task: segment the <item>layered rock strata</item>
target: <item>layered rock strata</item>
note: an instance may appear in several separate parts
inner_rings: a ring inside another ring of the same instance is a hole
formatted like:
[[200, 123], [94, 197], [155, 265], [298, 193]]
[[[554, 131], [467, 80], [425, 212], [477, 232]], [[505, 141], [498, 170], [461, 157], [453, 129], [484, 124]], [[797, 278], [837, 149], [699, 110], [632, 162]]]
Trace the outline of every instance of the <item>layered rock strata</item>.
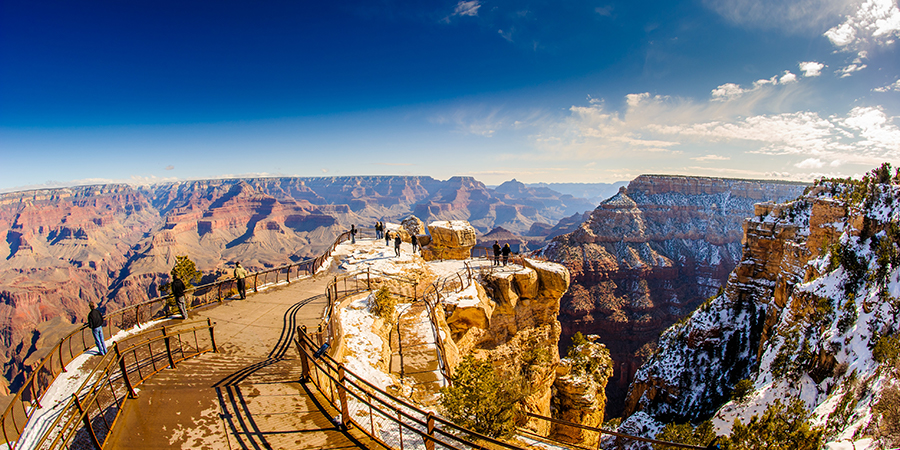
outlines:
[[801, 195], [804, 185], [792, 183], [675, 176], [643, 175], [634, 180], [616, 195], [603, 202], [576, 231], [556, 238], [540, 252], [542, 256], [565, 265], [572, 275], [572, 286], [563, 298], [560, 317], [563, 328], [563, 346], [575, 332], [598, 335], [611, 352], [616, 372], [607, 388], [607, 415], [613, 417], [621, 415], [627, 389], [638, 367], [652, 351], [659, 333], [723, 287], [730, 273], [740, 260], [743, 219], [754, 214], [754, 203], [764, 201], [784, 201]]
[[[23, 380], [28, 361], [39, 361], [38, 345], [59, 333], [59, 327], [46, 327], [52, 317], [67, 323], [81, 323], [91, 300], [110, 310], [158, 296], [157, 286], [166, 281], [176, 255], [188, 255], [205, 275], [204, 282], [227, 275], [231, 262], [239, 260], [251, 271], [295, 262], [320, 254], [338, 234], [353, 225], [369, 228], [376, 221], [398, 220], [425, 204], [435, 212], [421, 215], [426, 221], [475, 218], [484, 232], [502, 223], [525, 230], [535, 221], [552, 223], [584, 201], [547, 190], [542, 191], [545, 205], [518, 201], [518, 197], [496, 192], [474, 179], [435, 180], [429, 177], [326, 177], [318, 178], [257, 178], [177, 182], [139, 188], [123, 185], [100, 185], [0, 194], [0, 230], [7, 244], [0, 247], [0, 331], [5, 337], [0, 346], [2, 373], [15, 390]], [[509, 221], [496, 211], [516, 211]], [[0, 381], [0, 394], [7, 392]]]
[[[745, 419], [762, 411], [776, 399], [803, 398], [814, 424], [824, 426], [826, 440], [854, 442], [874, 430], [866, 425], [874, 420], [871, 409], [881, 390], [892, 384], [890, 366], [897, 363], [876, 350], [897, 337], [900, 326], [900, 303], [895, 295], [900, 275], [900, 232], [897, 227], [900, 187], [888, 176], [869, 175], [862, 181], [826, 181], [792, 203], [758, 203], [754, 216], [744, 221], [743, 258], [730, 277], [722, 293], [701, 305], [689, 318], [667, 329], [660, 339], [659, 349], [637, 373], [626, 403], [626, 414], [649, 416], [660, 422], [697, 422], [713, 415], [719, 433], [727, 433], [736, 417]], [[736, 382], [746, 378], [752, 387], [742, 401], [726, 403]]]

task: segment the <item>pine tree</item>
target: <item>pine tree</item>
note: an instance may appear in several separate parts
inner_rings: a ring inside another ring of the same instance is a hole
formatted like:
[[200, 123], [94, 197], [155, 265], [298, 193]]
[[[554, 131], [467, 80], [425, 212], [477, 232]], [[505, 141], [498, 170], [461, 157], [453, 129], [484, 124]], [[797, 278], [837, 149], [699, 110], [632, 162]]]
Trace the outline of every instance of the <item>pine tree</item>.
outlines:
[[519, 402], [524, 396], [518, 380], [503, 379], [495, 375], [492, 364], [488, 361], [482, 361], [468, 354], [454, 370], [451, 386], [442, 388], [440, 403], [447, 417], [458, 425], [488, 436], [504, 438], [511, 436], [515, 430], [515, 416]]

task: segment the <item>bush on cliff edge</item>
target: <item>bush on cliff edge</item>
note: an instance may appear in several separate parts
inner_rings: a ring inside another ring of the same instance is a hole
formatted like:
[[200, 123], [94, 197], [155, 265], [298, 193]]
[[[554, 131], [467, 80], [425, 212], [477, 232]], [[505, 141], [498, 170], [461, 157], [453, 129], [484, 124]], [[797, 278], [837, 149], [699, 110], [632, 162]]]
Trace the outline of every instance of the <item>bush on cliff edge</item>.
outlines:
[[442, 388], [440, 403], [447, 417], [456, 424], [491, 437], [508, 438], [515, 432], [515, 417], [518, 407], [518, 403], [524, 396], [519, 382], [515, 380], [502, 379], [495, 374], [492, 364], [488, 361], [477, 360], [473, 355], [467, 355], [454, 370], [451, 386]]

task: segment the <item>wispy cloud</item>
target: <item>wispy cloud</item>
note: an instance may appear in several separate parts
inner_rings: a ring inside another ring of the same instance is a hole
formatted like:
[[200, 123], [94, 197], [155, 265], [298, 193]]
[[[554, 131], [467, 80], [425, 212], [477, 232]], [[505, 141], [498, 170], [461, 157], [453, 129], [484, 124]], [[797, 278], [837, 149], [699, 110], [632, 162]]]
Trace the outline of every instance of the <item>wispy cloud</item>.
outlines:
[[799, 33], [818, 34], [823, 29], [851, 10], [852, 0], [795, 0], [791, 1], [777, 0], [703, 0], [704, 5], [716, 12], [729, 21], [740, 26], [768, 29], [778, 29], [790, 33]]
[[595, 12], [600, 15], [606, 17], [612, 17], [613, 7], [612, 5], [604, 5], [606, 6], [597, 7], [595, 8]]
[[480, 0], [464, 0], [458, 2], [451, 14], [443, 19], [444, 22], [449, 22], [452, 17], [459, 16], [468, 16], [472, 17], [478, 15], [478, 11], [482, 5]]
[[[550, 159], [590, 161], [609, 161], [626, 154], [636, 157], [652, 152], [665, 158], [669, 166], [675, 167], [678, 161], [695, 161], [713, 163], [717, 168], [741, 171], [748, 161], [781, 161], [781, 172], [790, 173], [795, 177], [810, 175], [797, 170], [816, 170], [827, 166], [834, 168], [856, 165], [872, 166], [884, 161], [900, 161], [900, 126], [880, 106], [859, 106], [843, 114], [824, 116], [810, 110], [780, 111], [792, 94], [803, 97], [802, 79], [786, 71], [783, 75], [756, 81], [750, 88], [731, 83], [721, 85], [712, 91], [709, 99], [702, 101], [641, 93], [625, 96], [626, 108], [620, 112], [609, 110], [603, 101], [591, 99], [589, 106], [572, 106], [567, 117], [533, 135], [534, 144], [542, 153], [534, 156]], [[774, 166], [767, 173], [778, 171]]]
[[874, 92], [879, 92], [881, 93], [893, 91], [896, 92], [900, 92], [900, 79], [889, 85], [873, 89]]

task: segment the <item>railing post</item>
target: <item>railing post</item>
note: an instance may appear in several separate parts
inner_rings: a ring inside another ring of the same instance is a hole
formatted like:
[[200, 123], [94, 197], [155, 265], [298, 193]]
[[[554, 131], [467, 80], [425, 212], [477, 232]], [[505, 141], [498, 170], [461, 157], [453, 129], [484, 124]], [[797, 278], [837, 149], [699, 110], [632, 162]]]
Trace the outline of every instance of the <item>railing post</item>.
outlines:
[[177, 367], [172, 354], [170, 338], [167, 333], [167, 330], [164, 326], [162, 330], [163, 333], [166, 350], [170, 365], [171, 368], [174, 369]]
[[80, 415], [84, 415], [83, 420], [85, 426], [88, 430], [92, 440], [96, 448], [102, 450], [102, 445], [101, 445], [88, 416], [84, 414], [84, 410], [78, 397], [76, 394], [73, 394], [75, 404], [78, 410]]
[[433, 413], [430, 410], [427, 415], [427, 420], [426, 424], [427, 426], [427, 436], [425, 439], [425, 444], [426, 450], [435, 450], [435, 444], [432, 438], [434, 437], [435, 421]]
[[258, 272], [254, 274], [254, 293], [258, 293]]
[[367, 290], [371, 290], [370, 270], [370, 268], [367, 267]]
[[404, 366], [404, 361], [402, 343], [402, 336], [400, 330], [400, 322], [398, 318], [397, 328], [398, 346], [398, 350], [400, 361], [400, 375], [402, 379], [405, 375]]
[[207, 318], [207, 322], [210, 335], [213, 352], [217, 353], [218, 352], [216, 343], [214, 335], [214, 330], [213, 325], [211, 321], [211, 318]]
[[301, 326], [297, 328], [299, 332], [298, 343], [299, 341], [298, 349], [301, 359], [302, 374], [301, 378], [301, 382], [304, 382], [310, 380], [310, 371], [308, 357], [307, 353], [303, 348], [305, 344], [306, 334], [306, 326]]
[[62, 372], [67, 372], [63, 358], [62, 343], [61, 341], [59, 347], [59, 360], [62, 370]]
[[345, 370], [343, 365], [340, 365], [338, 369], [338, 381], [339, 383], [338, 387], [339, 397], [341, 404], [341, 412], [342, 416], [341, 418], [342, 424], [345, 428], [349, 428], [350, 422], [348, 399], [345, 382]]
[[116, 356], [118, 360], [121, 373], [122, 377], [125, 382], [126, 386], [128, 390], [128, 394], [129, 398], [133, 399], [137, 398], [137, 394], [134, 389], [132, 384], [128, 376], [126, 365], [119, 348], [118, 342], [114, 342], [113, 346]]
[[223, 298], [222, 297], [221, 289], [222, 283], [218, 283], [217, 286], [217, 301], [222, 302]]
[[[35, 387], [35, 383], [37, 382], [38, 374], [36, 373], [34, 378], [33, 376], [32, 381], [30, 384], [30, 388], [31, 390], [33, 403], [38, 407], [36, 408], [42, 408], [39, 397], [37, 395], [37, 391]], [[37, 370], [39, 371], [40, 369], [40, 365]]]

